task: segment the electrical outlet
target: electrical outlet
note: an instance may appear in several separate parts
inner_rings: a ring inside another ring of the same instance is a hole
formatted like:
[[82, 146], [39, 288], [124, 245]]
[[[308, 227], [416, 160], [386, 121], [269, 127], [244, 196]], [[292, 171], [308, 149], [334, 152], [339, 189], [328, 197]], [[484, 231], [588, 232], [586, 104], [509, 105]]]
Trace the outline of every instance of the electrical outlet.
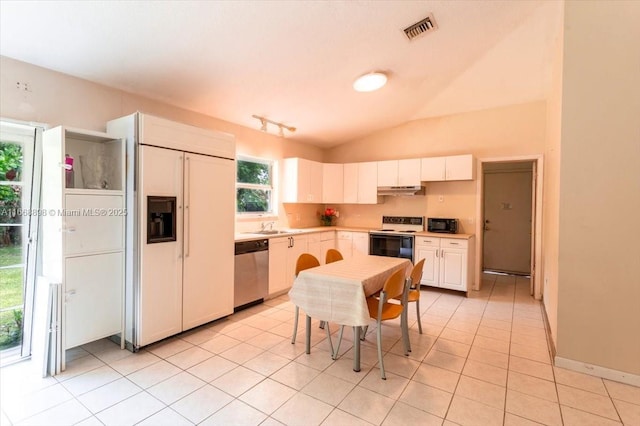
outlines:
[[31, 87], [30, 83], [26, 82], [22, 82], [18, 81], [16, 84], [16, 88], [21, 91], [30, 92], [31, 92]]

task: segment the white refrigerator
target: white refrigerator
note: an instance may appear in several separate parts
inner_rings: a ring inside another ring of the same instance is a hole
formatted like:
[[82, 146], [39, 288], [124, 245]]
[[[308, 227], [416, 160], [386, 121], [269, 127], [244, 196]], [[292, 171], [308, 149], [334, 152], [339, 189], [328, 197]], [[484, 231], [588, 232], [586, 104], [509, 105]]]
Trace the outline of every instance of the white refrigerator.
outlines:
[[127, 233], [126, 340], [133, 350], [233, 313], [235, 188], [235, 143], [232, 136], [173, 122], [144, 114], [137, 113], [108, 123], [108, 129], [116, 134], [127, 133], [129, 162], [127, 207], [132, 209], [128, 213]]

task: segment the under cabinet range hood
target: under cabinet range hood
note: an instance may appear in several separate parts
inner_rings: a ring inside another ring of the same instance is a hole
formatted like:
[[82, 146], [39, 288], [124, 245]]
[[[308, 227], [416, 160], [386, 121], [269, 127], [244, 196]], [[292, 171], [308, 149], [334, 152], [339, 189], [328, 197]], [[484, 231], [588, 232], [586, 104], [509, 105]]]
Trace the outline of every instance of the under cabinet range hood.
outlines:
[[425, 186], [379, 186], [377, 189], [377, 196], [404, 196], [425, 195]]

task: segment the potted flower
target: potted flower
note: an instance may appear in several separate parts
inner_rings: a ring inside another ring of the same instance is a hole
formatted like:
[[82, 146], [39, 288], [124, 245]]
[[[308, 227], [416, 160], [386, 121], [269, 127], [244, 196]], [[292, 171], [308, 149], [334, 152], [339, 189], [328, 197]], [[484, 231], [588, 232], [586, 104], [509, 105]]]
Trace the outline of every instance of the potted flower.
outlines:
[[326, 208], [323, 214], [320, 215], [320, 218], [323, 226], [331, 226], [334, 218], [337, 217], [337, 212], [335, 209], [331, 208]]

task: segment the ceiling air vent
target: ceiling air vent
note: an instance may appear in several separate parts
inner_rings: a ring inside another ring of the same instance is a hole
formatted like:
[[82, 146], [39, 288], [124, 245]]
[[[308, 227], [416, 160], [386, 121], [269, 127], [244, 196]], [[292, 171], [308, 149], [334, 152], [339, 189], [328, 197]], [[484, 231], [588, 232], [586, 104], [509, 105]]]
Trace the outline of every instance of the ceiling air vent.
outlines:
[[438, 27], [432, 14], [429, 14], [426, 18], [404, 29], [404, 32], [408, 39], [411, 40], [425, 33], [435, 31]]

